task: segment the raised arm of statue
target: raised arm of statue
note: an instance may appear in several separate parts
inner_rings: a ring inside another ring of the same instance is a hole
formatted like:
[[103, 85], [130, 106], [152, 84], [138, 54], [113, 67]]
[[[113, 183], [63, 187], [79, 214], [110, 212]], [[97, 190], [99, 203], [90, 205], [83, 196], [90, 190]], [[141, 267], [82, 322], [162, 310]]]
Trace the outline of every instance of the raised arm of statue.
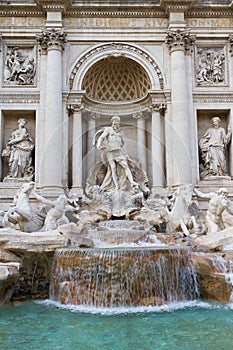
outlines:
[[213, 195], [212, 193], [204, 193], [199, 190], [195, 188], [193, 189], [195, 190], [193, 190], [196, 195], [201, 198], [206, 199], [211, 199]]

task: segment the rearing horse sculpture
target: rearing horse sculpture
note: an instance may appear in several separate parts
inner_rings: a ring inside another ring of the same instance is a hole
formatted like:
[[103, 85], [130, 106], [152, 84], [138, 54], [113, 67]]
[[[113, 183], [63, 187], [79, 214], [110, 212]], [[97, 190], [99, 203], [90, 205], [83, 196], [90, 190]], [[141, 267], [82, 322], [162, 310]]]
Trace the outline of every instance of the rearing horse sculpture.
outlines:
[[8, 210], [8, 212], [4, 216], [3, 222], [5, 223], [9, 222], [15, 225], [19, 225], [20, 230], [26, 232], [34, 232], [39, 231], [42, 227], [46, 216], [43, 212], [36, 211], [33, 209], [29, 200], [29, 196], [34, 188], [34, 182], [30, 182], [26, 183], [21, 187], [16, 196], [13, 203], [14, 207]]
[[172, 209], [167, 211], [168, 216], [167, 229], [169, 232], [182, 231], [187, 236], [189, 236], [190, 232], [189, 228], [193, 228], [196, 229], [198, 225], [197, 224], [194, 216], [191, 216], [189, 209], [192, 201], [193, 185], [189, 184], [187, 185], [182, 185], [173, 192], [174, 202]]

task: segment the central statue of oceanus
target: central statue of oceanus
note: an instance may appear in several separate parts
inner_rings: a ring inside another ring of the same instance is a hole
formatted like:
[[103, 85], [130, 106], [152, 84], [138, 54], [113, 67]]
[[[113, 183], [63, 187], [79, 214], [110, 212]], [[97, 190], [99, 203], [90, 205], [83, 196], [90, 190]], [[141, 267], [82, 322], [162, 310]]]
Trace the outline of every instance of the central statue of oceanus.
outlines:
[[135, 196], [135, 193], [140, 193], [144, 196], [148, 196], [149, 190], [147, 186], [148, 180], [145, 171], [141, 168], [137, 162], [130, 159], [124, 148], [124, 138], [120, 127], [121, 119], [119, 116], [113, 116], [111, 120], [112, 125], [103, 128], [96, 133], [93, 140], [93, 143], [96, 148], [101, 151], [101, 161], [99, 162], [90, 170], [86, 185], [86, 194], [91, 201], [98, 201], [104, 203], [104, 208], [108, 207], [112, 215], [117, 216], [121, 216], [126, 214], [127, 210], [126, 208], [132, 200], [132, 196]]

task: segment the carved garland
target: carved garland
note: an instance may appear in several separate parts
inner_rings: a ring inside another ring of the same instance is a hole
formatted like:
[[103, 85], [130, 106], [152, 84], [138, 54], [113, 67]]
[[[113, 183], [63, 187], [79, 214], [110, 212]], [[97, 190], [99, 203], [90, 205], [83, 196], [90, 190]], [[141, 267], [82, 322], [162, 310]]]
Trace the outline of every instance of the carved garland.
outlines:
[[69, 80], [69, 84], [70, 90], [73, 88], [74, 80], [77, 73], [80, 67], [91, 57], [98, 53], [105, 52], [103, 51], [107, 51], [110, 49], [113, 51], [119, 51], [119, 53], [124, 50], [125, 51], [136, 53], [138, 54], [147, 60], [152, 66], [156, 73], [158, 77], [160, 88], [163, 89], [164, 87], [164, 82], [161, 70], [160, 69], [157, 64], [151, 56], [142, 50], [133, 46], [127, 44], [115, 43], [110, 43], [112, 44], [107, 44], [100, 47], [97, 47], [87, 53], [81, 57], [81, 58], [76, 64], [71, 73]]

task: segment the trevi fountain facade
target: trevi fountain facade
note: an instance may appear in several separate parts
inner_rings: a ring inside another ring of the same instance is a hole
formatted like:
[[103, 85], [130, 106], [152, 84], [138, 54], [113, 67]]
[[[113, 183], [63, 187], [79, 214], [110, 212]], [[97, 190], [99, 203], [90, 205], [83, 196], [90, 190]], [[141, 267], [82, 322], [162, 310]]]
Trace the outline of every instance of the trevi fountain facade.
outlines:
[[[0, 1], [0, 53], [1, 57], [0, 108], [1, 157], [0, 168], [0, 304], [24, 298], [48, 298], [50, 286], [50, 297], [63, 303], [103, 306], [136, 305], [159, 305], [173, 300], [202, 298], [208, 300], [229, 302], [233, 288], [230, 276], [233, 272], [233, 140], [232, 136], [233, 92], [233, 2], [226, 0], [213, 1], [187, 0], [124, 1], [28, 0]], [[130, 272], [131, 291], [123, 290], [127, 282], [124, 276], [114, 277], [115, 271], [109, 276], [110, 269]], [[165, 278], [172, 281], [170, 285], [165, 285]], [[161, 271], [166, 271], [168, 277], [164, 277]]]

